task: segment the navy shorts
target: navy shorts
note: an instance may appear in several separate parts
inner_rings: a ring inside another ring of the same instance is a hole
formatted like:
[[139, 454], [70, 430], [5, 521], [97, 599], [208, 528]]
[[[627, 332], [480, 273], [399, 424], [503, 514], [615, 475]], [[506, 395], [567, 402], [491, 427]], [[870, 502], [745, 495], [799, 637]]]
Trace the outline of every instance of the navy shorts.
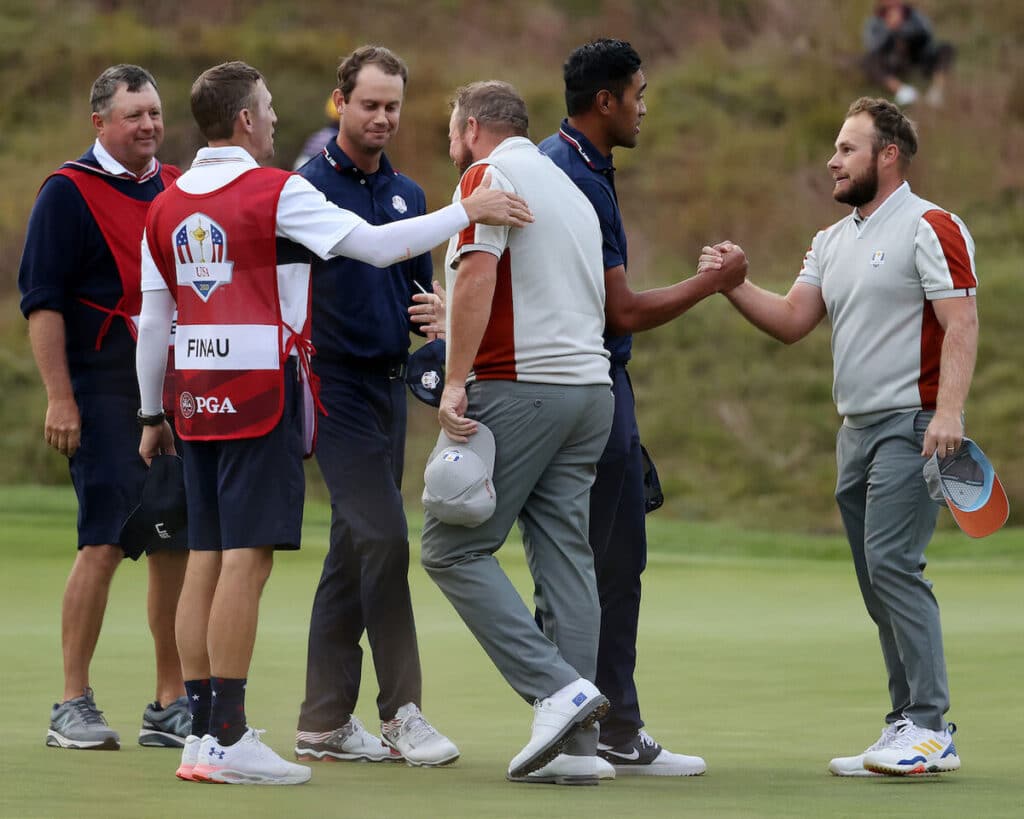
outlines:
[[81, 445], [69, 461], [70, 476], [78, 499], [78, 548], [89, 545], [118, 545], [122, 523], [139, 503], [147, 467], [139, 455], [140, 431], [136, 419], [139, 403], [138, 395], [100, 394], [77, 394], [76, 398], [81, 418]]
[[255, 438], [213, 441], [182, 441], [188, 511], [188, 542], [190, 550], [209, 551], [272, 546], [278, 549], [299, 549], [305, 489], [301, 408], [301, 394], [296, 381], [294, 358], [285, 367], [285, 398], [282, 418], [274, 429], [266, 435]]

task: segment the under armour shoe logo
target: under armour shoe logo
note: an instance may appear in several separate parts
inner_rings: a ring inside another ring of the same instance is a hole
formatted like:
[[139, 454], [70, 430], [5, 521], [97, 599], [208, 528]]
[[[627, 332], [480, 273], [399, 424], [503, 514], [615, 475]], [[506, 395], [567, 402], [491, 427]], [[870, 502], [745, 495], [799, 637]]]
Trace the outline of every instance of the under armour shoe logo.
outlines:
[[215, 757], [219, 759], [223, 759], [225, 754], [225, 750], [218, 750], [214, 748], [210, 748], [208, 754], [211, 758]]

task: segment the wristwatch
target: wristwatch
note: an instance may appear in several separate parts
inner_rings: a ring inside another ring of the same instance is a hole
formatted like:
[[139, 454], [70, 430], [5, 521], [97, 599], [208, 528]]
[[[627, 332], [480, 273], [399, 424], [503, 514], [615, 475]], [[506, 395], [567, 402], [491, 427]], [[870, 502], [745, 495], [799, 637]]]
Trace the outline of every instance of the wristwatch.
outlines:
[[154, 414], [144, 414], [142, 410], [140, 409], [137, 414], [137, 421], [140, 427], [153, 426], [160, 426], [166, 419], [166, 415], [164, 411]]

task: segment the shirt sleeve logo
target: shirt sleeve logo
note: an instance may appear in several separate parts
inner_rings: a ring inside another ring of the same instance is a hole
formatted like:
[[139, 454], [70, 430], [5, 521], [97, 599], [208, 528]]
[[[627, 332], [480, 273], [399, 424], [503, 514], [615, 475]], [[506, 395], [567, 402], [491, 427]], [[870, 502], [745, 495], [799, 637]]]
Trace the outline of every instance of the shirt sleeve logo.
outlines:
[[204, 213], [194, 213], [185, 218], [173, 231], [173, 241], [175, 249], [176, 280], [179, 286], [190, 287], [206, 303], [214, 291], [222, 285], [230, 284], [232, 279], [233, 262], [228, 260], [227, 236], [223, 228]]
[[408, 209], [407, 203], [402, 196], [396, 194], [392, 198], [391, 203], [394, 210], [401, 214], [405, 214]]

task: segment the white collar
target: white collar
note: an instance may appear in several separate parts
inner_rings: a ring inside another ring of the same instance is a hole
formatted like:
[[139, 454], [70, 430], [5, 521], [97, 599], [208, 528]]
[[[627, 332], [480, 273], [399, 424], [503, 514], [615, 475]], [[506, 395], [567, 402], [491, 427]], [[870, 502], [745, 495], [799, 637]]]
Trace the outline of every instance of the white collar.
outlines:
[[136, 174], [126, 168], [106, 150], [97, 137], [93, 147], [93, 154], [101, 168], [108, 173], [115, 176], [127, 176], [139, 182], [145, 181], [152, 177], [156, 170], [157, 164], [155, 157], [151, 160], [142, 174]]
[[531, 147], [536, 148], [533, 142], [526, 137], [520, 136], [512, 136], [506, 138], [494, 148], [489, 156], [491, 156], [528, 145]]
[[193, 168], [200, 166], [226, 162], [240, 162], [258, 168], [258, 164], [251, 154], [243, 148], [235, 145], [200, 148], [192, 164]]
[[863, 226], [866, 222], [872, 218], [876, 218], [878, 214], [896, 206], [896, 204], [904, 199], [910, 192], [909, 182], [905, 181], [897, 188], [867, 217], [861, 217], [859, 209], [854, 209], [853, 214], [854, 221], [860, 226]]

